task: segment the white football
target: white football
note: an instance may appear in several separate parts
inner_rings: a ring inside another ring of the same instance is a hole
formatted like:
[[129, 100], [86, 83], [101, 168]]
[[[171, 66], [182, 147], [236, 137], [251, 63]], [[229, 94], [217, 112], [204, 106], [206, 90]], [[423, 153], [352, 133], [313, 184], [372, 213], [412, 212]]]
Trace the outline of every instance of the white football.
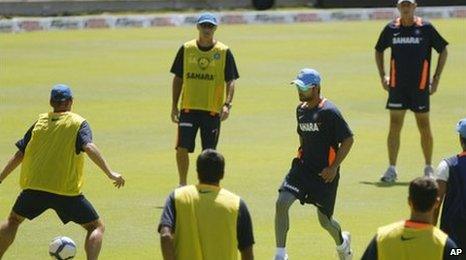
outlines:
[[76, 245], [74, 241], [68, 237], [63, 236], [59, 236], [59, 237], [54, 238], [51, 242], [49, 246], [49, 252], [50, 256], [54, 259], [62, 260], [71, 259], [76, 255]]

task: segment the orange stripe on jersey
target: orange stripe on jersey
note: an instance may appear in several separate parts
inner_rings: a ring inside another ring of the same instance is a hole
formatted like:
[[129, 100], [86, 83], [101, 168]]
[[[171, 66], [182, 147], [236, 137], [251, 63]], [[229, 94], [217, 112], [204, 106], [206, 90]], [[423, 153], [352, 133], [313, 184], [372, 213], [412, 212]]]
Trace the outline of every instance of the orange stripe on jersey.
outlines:
[[299, 148], [297, 152], [297, 158], [302, 159], [303, 155], [303, 151], [302, 148]]
[[328, 157], [328, 164], [329, 166], [332, 165], [335, 160], [336, 156], [335, 148], [334, 150], [333, 147], [330, 147]]
[[395, 87], [396, 79], [396, 70], [395, 61], [393, 58], [391, 61], [391, 70], [390, 83], [390, 87], [394, 88]]
[[410, 220], [406, 220], [404, 226], [410, 228], [416, 229], [420, 229], [432, 226], [431, 224], [427, 223], [411, 221]]
[[427, 60], [424, 60], [423, 67], [421, 75], [421, 80], [419, 85], [419, 89], [424, 90], [426, 86], [427, 82], [428, 72], [429, 64]]

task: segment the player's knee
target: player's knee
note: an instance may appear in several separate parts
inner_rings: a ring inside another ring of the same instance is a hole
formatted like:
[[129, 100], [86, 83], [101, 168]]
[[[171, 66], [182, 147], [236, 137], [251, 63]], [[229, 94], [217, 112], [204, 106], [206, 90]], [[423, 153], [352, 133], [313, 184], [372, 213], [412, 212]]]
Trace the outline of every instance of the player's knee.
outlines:
[[327, 216], [321, 213], [318, 214], [318, 219], [320, 224], [322, 228], [327, 229], [331, 228], [331, 219], [327, 217]]
[[431, 130], [430, 132], [430, 123], [425, 121], [420, 121], [418, 124], [418, 126], [421, 131], [426, 134], [430, 134]]
[[22, 222], [24, 220], [16, 215], [10, 215], [7, 219], [7, 224], [9, 227], [13, 227], [17, 228]]
[[188, 149], [182, 147], [178, 147], [177, 146], [176, 151], [177, 156], [183, 156], [188, 154]]
[[290, 205], [289, 204], [285, 199], [282, 198], [284, 197], [279, 196], [276, 202], [276, 212], [283, 212], [287, 211]]
[[400, 131], [403, 125], [403, 121], [401, 120], [392, 120], [390, 123], [390, 131], [391, 131], [394, 132], [392, 131], [398, 132]]
[[88, 232], [92, 232], [96, 230], [97, 230], [101, 233], [104, 233], [105, 231], [105, 227], [104, 223], [100, 220], [96, 220], [89, 223], [83, 225], [83, 226]]

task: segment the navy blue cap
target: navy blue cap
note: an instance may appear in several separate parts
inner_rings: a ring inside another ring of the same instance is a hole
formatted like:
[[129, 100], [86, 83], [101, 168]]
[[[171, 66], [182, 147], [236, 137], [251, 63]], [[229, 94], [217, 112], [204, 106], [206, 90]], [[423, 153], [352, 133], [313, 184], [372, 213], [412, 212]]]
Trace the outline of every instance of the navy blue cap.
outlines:
[[53, 87], [51, 91], [51, 100], [54, 101], [64, 101], [72, 98], [72, 94], [71, 90], [68, 85], [62, 84], [58, 84]]
[[464, 118], [458, 122], [457, 126], [457, 130], [459, 134], [460, 134], [462, 138], [466, 138], [466, 118]]
[[320, 86], [321, 80], [320, 74], [316, 70], [308, 68], [304, 68], [299, 72], [296, 79], [290, 83], [294, 84], [302, 90], [305, 91], [315, 86]]
[[218, 22], [216, 16], [214, 14], [207, 12], [205, 13], [203, 13], [198, 17], [197, 24], [205, 23], [209, 23], [214, 25], [217, 26], [218, 24]]

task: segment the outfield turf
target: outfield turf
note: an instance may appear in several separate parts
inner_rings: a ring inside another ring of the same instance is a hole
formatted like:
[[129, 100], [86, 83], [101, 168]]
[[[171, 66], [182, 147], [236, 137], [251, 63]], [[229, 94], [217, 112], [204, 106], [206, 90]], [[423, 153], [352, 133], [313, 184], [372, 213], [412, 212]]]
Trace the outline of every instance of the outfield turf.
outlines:
[[[323, 94], [338, 105], [355, 133], [355, 145], [343, 164], [335, 215], [344, 229], [351, 232], [355, 256], [359, 258], [378, 227], [407, 217], [407, 182], [422, 174], [424, 164], [413, 114], [408, 113], [403, 131], [399, 163], [399, 183], [389, 187], [380, 186], [377, 181], [387, 165], [385, 142], [389, 117], [385, 107], [386, 94], [380, 85], [373, 56], [375, 42], [386, 21], [272, 25], [221, 25], [217, 33], [218, 38], [232, 48], [240, 73], [231, 116], [222, 126], [219, 149], [226, 157], [226, 172], [223, 186], [241, 195], [248, 204], [253, 220], [256, 242], [254, 250], [258, 259], [271, 259], [275, 251], [273, 217], [277, 189], [289, 166], [298, 144], [295, 121], [296, 91], [289, 84], [300, 68], [307, 66], [320, 70], [323, 78]], [[178, 185], [174, 152], [176, 127], [170, 120], [172, 74], [168, 70], [181, 43], [197, 36], [194, 27], [168, 28], [39, 32], [0, 35], [0, 167], [4, 166], [16, 149], [14, 144], [35, 120], [37, 114], [48, 110], [49, 90], [54, 83], [68, 83], [75, 93], [74, 111], [87, 118], [94, 132], [94, 140], [114, 169], [126, 176], [127, 186], [117, 191], [101, 172], [87, 159], [84, 193], [97, 209], [106, 224], [106, 232], [101, 259], [161, 259], [156, 227], [166, 195]], [[454, 124], [466, 114], [466, 82], [464, 74], [466, 65], [466, 39], [464, 35], [464, 20], [433, 20], [440, 33], [450, 42], [448, 59], [437, 94], [432, 97], [431, 116], [434, 135], [434, 165], [442, 158], [460, 151]], [[25, 221], [4, 259], [47, 259], [48, 242], [56, 235], [65, 235], [75, 239], [79, 248], [77, 259], [85, 259], [83, 244], [85, 231], [73, 223], [63, 226], [54, 212], [49, 211], [32, 222]], [[291, 225], [288, 237], [289, 259], [331, 259], [336, 257], [333, 240], [318, 224], [314, 206], [303, 207], [296, 203], [291, 210]], [[19, 169], [0, 185], [0, 219], [6, 218], [19, 192], [18, 181]], [[192, 166], [189, 173], [189, 183], [196, 183], [195, 172]], [[191, 159], [199, 152], [199, 145]]]

